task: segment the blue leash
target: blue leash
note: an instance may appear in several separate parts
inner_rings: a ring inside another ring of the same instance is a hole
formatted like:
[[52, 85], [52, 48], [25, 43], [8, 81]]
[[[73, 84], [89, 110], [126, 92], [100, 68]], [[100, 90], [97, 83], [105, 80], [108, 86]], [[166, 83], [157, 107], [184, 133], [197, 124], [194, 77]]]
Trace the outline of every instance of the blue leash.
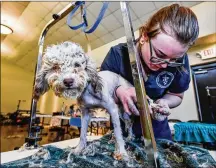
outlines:
[[108, 3], [110, 2], [103, 2], [103, 5], [97, 18], [95, 22], [92, 27], [88, 30], [86, 30], [88, 25], [87, 20], [86, 14], [86, 10], [85, 6], [83, 9], [83, 13], [82, 18], [83, 16], [83, 22], [80, 24], [76, 26], [71, 26], [70, 24], [72, 20], [72, 18], [74, 14], [77, 10], [80, 7], [86, 3], [83, 1], [78, 1], [74, 4], [76, 4], [76, 7], [72, 10], [67, 19], [67, 24], [72, 30], [76, 30], [82, 27], [83, 31], [83, 32], [88, 33], [88, 34], [93, 32], [97, 28], [103, 17], [108, 6]]

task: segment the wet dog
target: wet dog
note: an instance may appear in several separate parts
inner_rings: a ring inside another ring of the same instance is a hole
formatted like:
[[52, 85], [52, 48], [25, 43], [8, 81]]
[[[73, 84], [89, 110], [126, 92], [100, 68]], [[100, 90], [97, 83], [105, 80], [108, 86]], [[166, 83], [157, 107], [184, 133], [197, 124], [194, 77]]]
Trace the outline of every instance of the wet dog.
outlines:
[[[36, 80], [34, 88], [34, 98], [38, 100], [40, 96], [51, 88], [57, 96], [66, 98], [67, 99], [77, 99], [82, 111], [81, 133], [79, 145], [75, 149], [73, 152], [77, 153], [81, 153], [86, 146], [87, 142], [87, 132], [88, 126], [91, 116], [90, 109], [96, 107], [100, 107], [105, 108], [111, 117], [114, 129], [114, 133], [116, 141], [116, 154], [120, 155], [124, 158], [128, 157], [127, 153], [125, 149], [125, 143], [123, 139], [122, 132], [120, 125], [120, 120], [121, 114], [120, 109], [114, 100], [113, 94], [116, 87], [120, 85], [128, 87], [133, 87], [130, 83], [120, 76], [119, 75], [109, 71], [105, 71], [97, 72], [96, 67], [87, 55], [79, 44], [67, 41], [63, 43], [47, 47], [43, 56], [42, 66], [39, 72], [36, 77]], [[129, 116], [126, 122], [129, 134], [128, 138], [133, 138], [132, 130], [132, 126]], [[129, 108], [133, 111], [138, 114], [139, 113], [136, 107], [133, 102], [129, 102]]]

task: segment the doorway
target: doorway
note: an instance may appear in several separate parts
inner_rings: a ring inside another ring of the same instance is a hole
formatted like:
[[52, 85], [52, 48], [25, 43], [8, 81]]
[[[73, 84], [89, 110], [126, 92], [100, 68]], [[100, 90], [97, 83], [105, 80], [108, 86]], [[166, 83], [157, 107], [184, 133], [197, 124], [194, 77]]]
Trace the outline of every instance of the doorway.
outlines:
[[197, 106], [199, 118], [200, 121], [206, 123], [216, 123], [216, 63], [211, 63], [209, 64], [208, 64], [196, 66], [191, 67], [192, 71], [192, 76], [193, 78], [195, 91], [196, 99]]

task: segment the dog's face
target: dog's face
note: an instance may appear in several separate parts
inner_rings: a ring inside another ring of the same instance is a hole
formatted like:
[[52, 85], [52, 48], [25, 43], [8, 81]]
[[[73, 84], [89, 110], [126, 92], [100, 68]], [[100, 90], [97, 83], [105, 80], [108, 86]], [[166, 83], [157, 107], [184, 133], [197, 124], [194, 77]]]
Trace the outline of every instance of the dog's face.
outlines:
[[51, 46], [46, 49], [43, 59], [42, 67], [36, 77], [36, 81], [34, 91], [34, 98], [38, 99], [40, 95], [46, 92], [50, 87], [57, 96], [67, 98], [76, 98], [80, 96], [87, 85], [89, 81], [90, 81], [97, 76], [97, 72], [94, 64], [90, 61], [88, 56], [84, 52], [82, 48], [78, 44], [71, 42], [65, 42], [60, 44]]

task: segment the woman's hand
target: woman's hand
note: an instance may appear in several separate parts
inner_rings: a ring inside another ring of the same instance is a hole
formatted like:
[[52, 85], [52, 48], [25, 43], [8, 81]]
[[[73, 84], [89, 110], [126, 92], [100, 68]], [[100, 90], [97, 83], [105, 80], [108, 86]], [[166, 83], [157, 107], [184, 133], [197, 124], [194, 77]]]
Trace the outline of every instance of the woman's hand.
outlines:
[[129, 87], [119, 86], [115, 91], [116, 96], [121, 102], [123, 106], [125, 112], [127, 112], [130, 116], [132, 112], [134, 114], [136, 115], [139, 115], [139, 111], [138, 111], [136, 106], [135, 104], [137, 101], [135, 89], [134, 87]]
[[159, 105], [160, 108], [158, 108], [157, 112], [163, 114], [164, 115], [168, 115], [166, 116], [170, 115], [170, 110], [167, 100], [163, 99], [159, 99], [156, 101], [154, 102]]
[[168, 116], [170, 115], [170, 109], [168, 103], [166, 99], [159, 99], [154, 103], [150, 104], [150, 105], [152, 109], [152, 118], [156, 120], [161, 121], [165, 120], [167, 117]]

